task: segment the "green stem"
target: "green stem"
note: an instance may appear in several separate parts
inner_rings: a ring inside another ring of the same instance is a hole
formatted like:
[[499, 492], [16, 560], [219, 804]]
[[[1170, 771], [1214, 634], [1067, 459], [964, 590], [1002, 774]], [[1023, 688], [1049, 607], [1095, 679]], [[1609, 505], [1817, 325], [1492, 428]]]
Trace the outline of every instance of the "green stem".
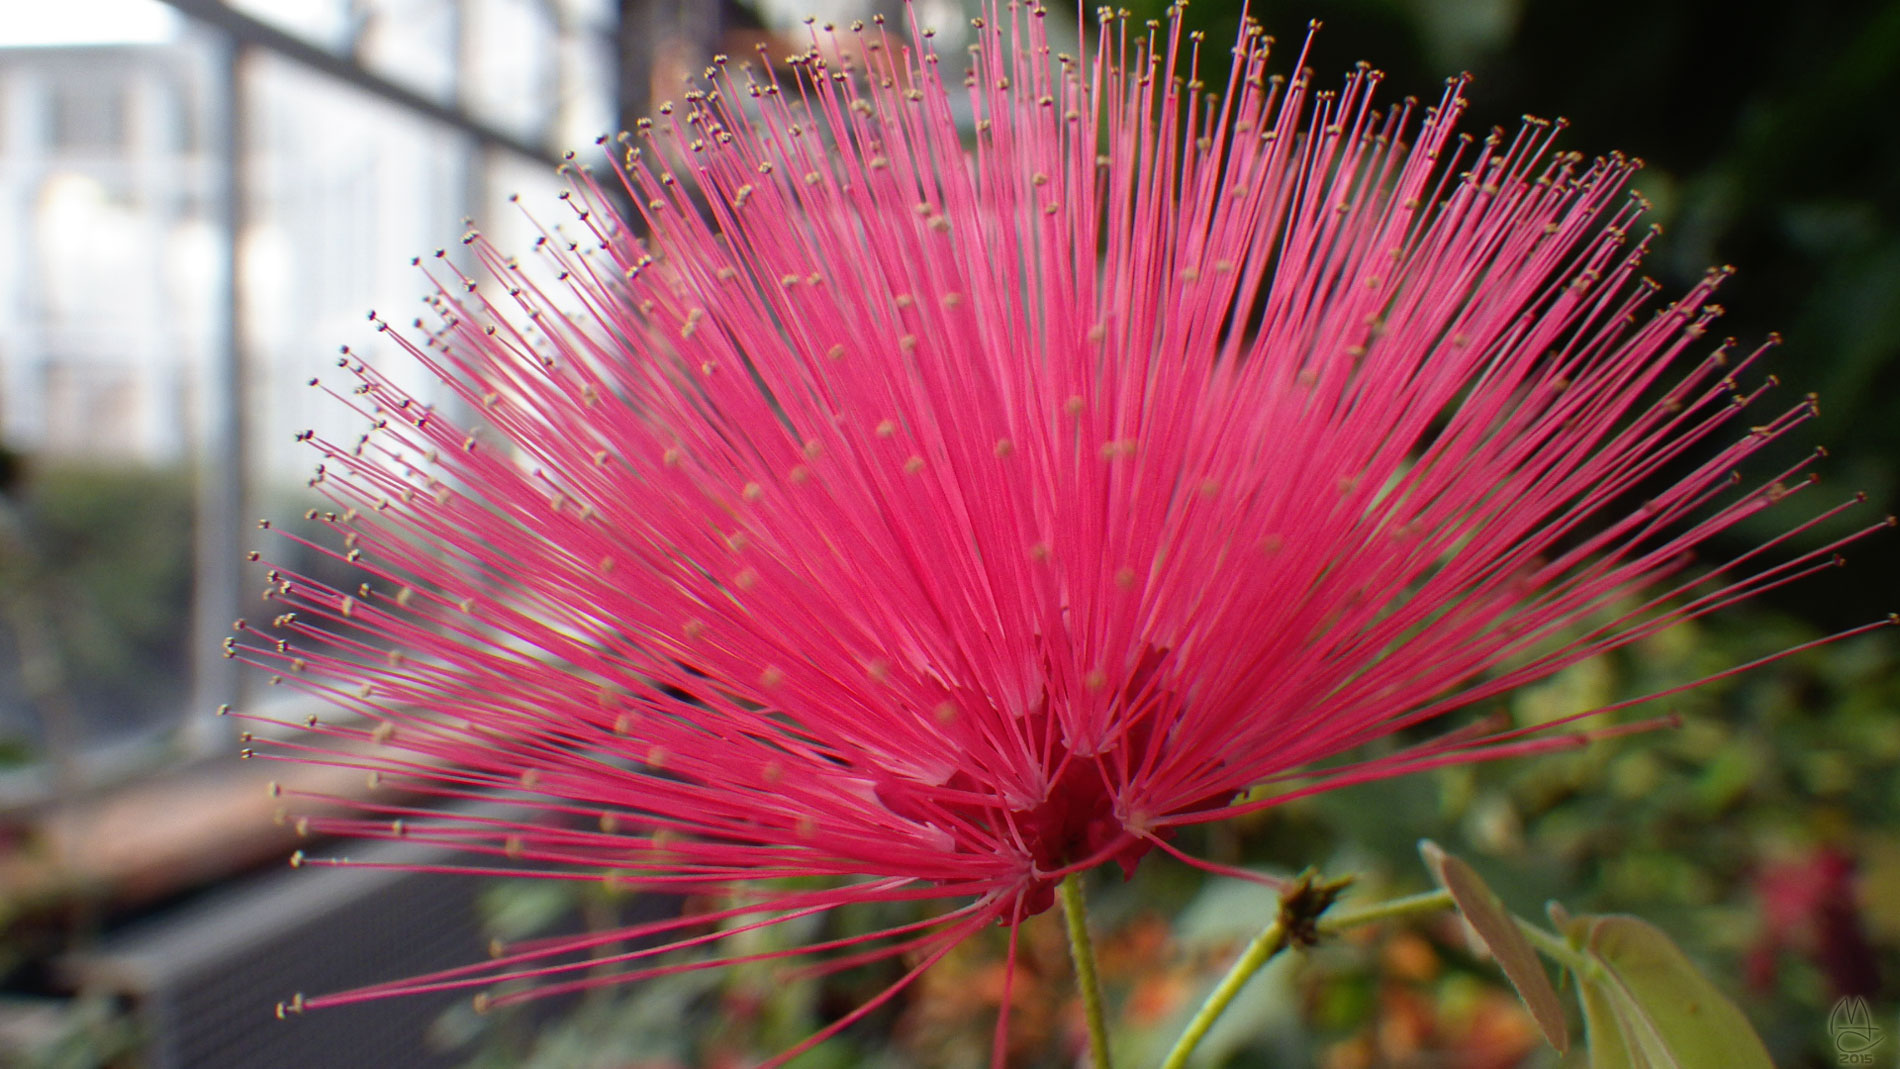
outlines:
[[[1218, 1018], [1252, 977], [1291, 942], [1290, 913], [1284, 905], [1272, 922], [1254, 939], [1198, 1010], [1162, 1064], [1162, 1069], [1182, 1069]], [[1319, 918], [1314, 927], [1318, 935], [1333, 935], [1372, 923], [1453, 908], [1454, 903], [1448, 892], [1438, 889], [1356, 909], [1332, 916]]]
[[1448, 891], [1440, 889], [1391, 900], [1323, 917], [1318, 922], [1318, 930], [1323, 935], [1331, 935], [1385, 920], [1451, 909], [1456, 904]]
[[1082, 894], [1080, 873], [1071, 873], [1059, 883], [1059, 893], [1065, 916], [1071, 953], [1084, 1006], [1094, 1069], [1112, 1069], [1103, 1004], [1091, 941], [1088, 933], [1086, 910]]
[[1254, 974], [1286, 945], [1289, 928], [1282, 914], [1276, 917], [1251, 943], [1198, 1010], [1162, 1064], [1163, 1069], [1181, 1069], [1215, 1022]]
[[1582, 977], [1591, 976], [1595, 967], [1591, 961], [1580, 954], [1565, 940], [1522, 918], [1514, 918], [1520, 929], [1537, 950], [1559, 965]]

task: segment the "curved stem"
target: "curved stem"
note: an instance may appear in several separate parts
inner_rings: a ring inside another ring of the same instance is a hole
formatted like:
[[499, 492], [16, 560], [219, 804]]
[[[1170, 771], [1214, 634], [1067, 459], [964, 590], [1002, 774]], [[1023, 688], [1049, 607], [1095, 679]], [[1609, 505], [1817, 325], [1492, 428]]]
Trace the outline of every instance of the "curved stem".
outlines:
[[1198, 1010], [1162, 1064], [1162, 1069], [1182, 1069], [1217, 1019], [1256, 973], [1291, 942], [1295, 924], [1309, 924], [1308, 935], [1331, 935], [1381, 921], [1449, 909], [1455, 906], [1450, 894], [1442, 890], [1421, 893], [1360, 908], [1329, 917], [1302, 918], [1289, 906], [1312, 883], [1309, 875], [1283, 901], [1278, 915], [1250, 944]]
[[1065, 916], [1071, 953], [1084, 1006], [1094, 1069], [1111, 1069], [1111, 1064], [1103, 1005], [1092, 946], [1088, 932], [1086, 911], [1080, 884], [1080, 873], [1072, 872], [1059, 883], [1059, 894]]
[[1286, 945], [1288, 932], [1285, 916], [1281, 914], [1254, 939], [1198, 1010], [1162, 1064], [1162, 1069], [1181, 1069], [1215, 1022], [1254, 974]]

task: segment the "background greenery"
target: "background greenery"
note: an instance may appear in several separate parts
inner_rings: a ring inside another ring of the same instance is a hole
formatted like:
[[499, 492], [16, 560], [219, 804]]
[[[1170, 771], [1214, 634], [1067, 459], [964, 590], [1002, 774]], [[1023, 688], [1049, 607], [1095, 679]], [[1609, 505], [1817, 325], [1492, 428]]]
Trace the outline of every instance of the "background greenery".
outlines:
[[189, 474], [178, 469], [67, 464], [40, 469], [20, 457], [0, 457], [0, 766], [57, 755], [106, 741], [122, 741], [175, 723], [188, 685], [192, 566], [193, 499]]

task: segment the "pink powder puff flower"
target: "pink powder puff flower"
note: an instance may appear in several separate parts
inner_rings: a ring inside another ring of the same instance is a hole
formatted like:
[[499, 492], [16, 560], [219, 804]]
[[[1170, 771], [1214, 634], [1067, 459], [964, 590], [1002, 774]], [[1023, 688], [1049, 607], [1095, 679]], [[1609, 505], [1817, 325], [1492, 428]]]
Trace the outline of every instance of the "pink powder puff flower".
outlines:
[[[1633, 160], [1559, 151], [1548, 121], [1477, 139], [1455, 133], [1466, 83], [1451, 81], [1436, 104], [1376, 101], [1381, 73], [1361, 65], [1335, 91], [1267, 74], [1269, 38], [1249, 24], [1232, 55], [1232, 95], [1214, 99], [1195, 81], [1201, 38], [1108, 16], [1083, 56], [1051, 55], [1042, 7], [1011, 4], [978, 23], [972, 73], [948, 81], [925, 32], [903, 42], [874, 23], [812, 29], [809, 49], [777, 66], [713, 65], [707, 87], [639, 125], [608, 181], [573, 166], [575, 220], [540, 246], [559, 278], [544, 281], [471, 234], [489, 282], [437, 261], [442, 327], [420, 342], [388, 334], [464, 402], [432, 411], [345, 350], [351, 403], [374, 428], [356, 445], [312, 436], [347, 558], [371, 577], [355, 593], [273, 572], [282, 641], [233, 639], [231, 651], [327, 698], [350, 717], [255, 738], [254, 756], [363, 767], [399, 793], [308, 824], [313, 833], [426, 840], [475, 855], [467, 871], [533, 874], [675, 891], [738, 890], [727, 911], [513, 949], [480, 966], [298, 1002], [299, 1008], [521, 978], [541, 983], [497, 1002], [742, 959], [659, 960], [722, 935], [862, 902], [949, 901], [930, 921], [794, 950], [834, 967], [902, 955], [913, 967], [868, 1010], [981, 927], [1042, 911], [1062, 876], [1113, 860], [1129, 868], [1176, 830], [1355, 782], [1582, 742], [1576, 731], [1485, 722], [1370, 758], [1355, 750], [1833, 563], [1832, 549], [1770, 554], [1850, 501], [1733, 560], [1694, 568], [1691, 552], [1809, 483], [1806, 460], [1757, 484], [1734, 473], [1812, 414], [1809, 398], [1767, 411], [1774, 379], [1744, 378], [1764, 352], [1704, 343], [1722, 270], [1670, 302], [1641, 278]], [[460, 816], [429, 801], [518, 797], [530, 816]], [[631, 222], [614, 214], [614, 186], [632, 199]]]

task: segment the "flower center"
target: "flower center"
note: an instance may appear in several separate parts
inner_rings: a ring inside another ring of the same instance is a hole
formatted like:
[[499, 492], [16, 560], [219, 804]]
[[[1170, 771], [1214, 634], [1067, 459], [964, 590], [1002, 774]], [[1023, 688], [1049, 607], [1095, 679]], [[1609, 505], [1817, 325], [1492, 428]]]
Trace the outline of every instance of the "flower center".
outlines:
[[[1024, 853], [1036, 873], [1054, 873], [1077, 862], [1115, 860], [1128, 876], [1153, 844], [1130, 834], [1117, 813], [1109, 762], [1121, 763], [1118, 750], [1083, 757], [1072, 754], [1059, 744], [1045, 759], [1055, 774], [1041, 800], [1023, 808], [1009, 808], [997, 794], [994, 801], [982, 802], [943, 797], [944, 793], [968, 795], [991, 793], [994, 789], [965, 770], [958, 770], [943, 784], [942, 791], [908, 781], [887, 781], [878, 787], [878, 796], [891, 811], [908, 819], [954, 827], [966, 846], [1018, 855]], [[1025, 914], [1039, 913], [1053, 904], [1057, 878], [1039, 875], [1026, 892]]]

